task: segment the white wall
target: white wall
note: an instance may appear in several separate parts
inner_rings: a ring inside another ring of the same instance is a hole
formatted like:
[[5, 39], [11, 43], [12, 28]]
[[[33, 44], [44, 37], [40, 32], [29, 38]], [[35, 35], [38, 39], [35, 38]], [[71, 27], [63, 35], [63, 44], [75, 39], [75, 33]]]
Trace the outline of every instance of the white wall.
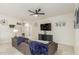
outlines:
[[79, 29], [75, 29], [75, 54], [79, 54]]
[[6, 23], [5, 24], [1, 24], [0, 22], [0, 43], [9, 42], [11, 42], [11, 38], [16, 34], [13, 33], [13, 29], [9, 28], [9, 24], [16, 24], [16, 23], [19, 19], [13, 17], [2, 15], [0, 15], [0, 20], [4, 19], [5, 18], [6, 19]]
[[[54, 22], [63, 21], [67, 24], [63, 27], [58, 27], [54, 26], [53, 30], [54, 28], [54, 41], [59, 43], [62, 44], [70, 45], [74, 45], [75, 36], [74, 38], [75, 35], [74, 32], [75, 34], [74, 27], [74, 18], [73, 14], [66, 14], [68, 15], [64, 15], [56, 17], [54, 20], [57, 20]], [[55, 26], [55, 23], [54, 24]]]
[[[32, 37], [31, 35], [32, 38], [30, 39], [34, 39], [38, 40], [38, 34], [42, 34], [41, 33], [43, 34], [44, 32], [40, 30], [40, 24], [43, 23], [51, 23], [52, 25], [52, 31], [48, 31], [47, 34], [49, 34], [53, 35], [53, 40], [58, 43], [63, 44], [69, 45], [72, 46], [74, 45], [74, 38], [75, 40], [74, 36], [74, 32], [75, 34], [74, 29], [74, 21], [73, 23], [74, 19], [73, 13], [69, 13], [71, 14], [66, 14], [53, 17], [49, 17], [49, 18], [35, 21], [32, 23]], [[63, 27], [64, 26], [60, 27], [56, 27], [56, 24], [54, 23], [59, 22], [61, 21], [66, 23], [67, 24]]]

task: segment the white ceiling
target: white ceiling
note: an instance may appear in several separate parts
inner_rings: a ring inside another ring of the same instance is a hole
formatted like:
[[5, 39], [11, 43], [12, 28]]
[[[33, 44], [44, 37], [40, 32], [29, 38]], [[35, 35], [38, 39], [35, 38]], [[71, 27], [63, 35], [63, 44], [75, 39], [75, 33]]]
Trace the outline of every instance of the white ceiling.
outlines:
[[[67, 13], [73, 12], [74, 8], [74, 4], [72, 3], [0, 3], [0, 14], [2, 14], [15, 17], [21, 18], [26, 20], [30, 20], [41, 19], [53, 16], [55, 16]], [[31, 16], [30, 15], [31, 13], [27, 11], [29, 10], [33, 10], [33, 11], [38, 8], [41, 8], [42, 9], [41, 12], [45, 12], [45, 15], [44, 16], [40, 16], [36, 18], [37, 17]]]

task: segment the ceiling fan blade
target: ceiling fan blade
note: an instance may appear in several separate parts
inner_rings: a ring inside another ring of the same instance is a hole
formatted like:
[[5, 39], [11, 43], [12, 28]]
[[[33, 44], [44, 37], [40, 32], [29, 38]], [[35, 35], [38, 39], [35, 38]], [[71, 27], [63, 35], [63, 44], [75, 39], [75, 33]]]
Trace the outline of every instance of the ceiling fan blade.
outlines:
[[38, 14], [38, 10], [35, 10], [36, 13], [34, 14]]
[[40, 9], [38, 9], [38, 12], [42, 10]]
[[41, 15], [45, 15], [45, 13], [37, 13]]
[[29, 14], [32, 15], [36, 15], [34, 14]]
[[30, 12], [35, 14], [36, 13], [30, 10], [27, 10]]

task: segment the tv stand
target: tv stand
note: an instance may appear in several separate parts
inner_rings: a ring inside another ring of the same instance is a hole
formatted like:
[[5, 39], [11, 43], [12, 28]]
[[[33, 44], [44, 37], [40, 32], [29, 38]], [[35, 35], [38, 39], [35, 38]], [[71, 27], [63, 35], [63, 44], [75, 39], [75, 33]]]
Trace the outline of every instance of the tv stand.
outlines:
[[45, 30], [44, 33], [45, 36], [47, 34]]
[[38, 37], [39, 40], [48, 41], [53, 41], [53, 35], [41, 34], [39, 34], [39, 39]]

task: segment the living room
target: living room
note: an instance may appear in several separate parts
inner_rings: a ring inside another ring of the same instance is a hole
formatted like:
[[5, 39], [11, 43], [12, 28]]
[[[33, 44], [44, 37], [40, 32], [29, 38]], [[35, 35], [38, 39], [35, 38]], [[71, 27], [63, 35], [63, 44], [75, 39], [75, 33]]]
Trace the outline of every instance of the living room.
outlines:
[[[0, 22], [0, 40], [1, 48], [4, 48], [4, 50], [0, 50], [0, 54], [11, 54], [9, 55], [14, 54], [14, 55], [18, 54], [21, 54], [30, 55], [31, 53], [30, 49], [25, 46], [27, 46], [29, 47], [29, 45], [30, 44], [26, 45], [24, 42], [20, 42], [21, 46], [20, 44], [18, 48], [17, 45], [17, 41], [13, 39], [15, 36], [18, 37], [22, 36], [22, 34], [30, 41], [34, 41], [44, 43], [42, 44], [47, 44], [47, 43], [53, 41], [51, 42], [55, 42], [51, 44], [54, 44], [52, 45], [54, 49], [50, 48], [51, 46], [49, 45], [48, 45], [49, 47], [48, 51], [49, 54], [47, 55], [69, 55], [78, 54], [78, 52], [76, 53], [74, 53], [74, 50], [76, 46], [74, 46], [75, 44], [75, 36], [74, 21], [75, 17], [74, 16], [76, 7], [79, 7], [74, 3], [9, 3], [11, 4], [7, 3], [3, 3], [1, 4], [0, 5], [0, 17], [1, 21]], [[14, 50], [9, 50], [7, 49], [13, 49]], [[76, 51], [79, 51], [78, 48], [79, 49], [77, 46], [78, 49]], [[7, 46], [11, 46], [9, 47], [7, 48]], [[30, 53], [28, 51], [29, 49]], [[49, 52], [53, 52], [51, 53], [49, 53]], [[46, 53], [45, 53], [46, 55], [48, 54]], [[26, 51], [27, 48], [27, 53]], [[39, 52], [38, 54], [40, 54]], [[78, 39], [78, 36], [77, 37]], [[18, 51], [15, 51], [16, 50]]]

